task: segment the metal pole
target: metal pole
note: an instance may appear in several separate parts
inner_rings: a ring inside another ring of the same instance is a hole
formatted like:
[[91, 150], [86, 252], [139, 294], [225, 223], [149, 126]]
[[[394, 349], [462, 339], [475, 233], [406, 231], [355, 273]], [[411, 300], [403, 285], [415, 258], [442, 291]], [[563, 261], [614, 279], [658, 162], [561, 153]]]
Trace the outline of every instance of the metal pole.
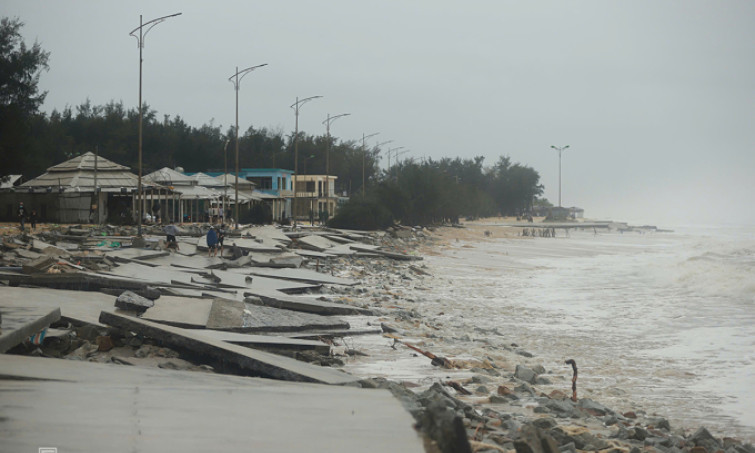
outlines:
[[[129, 33], [137, 39], [139, 48], [139, 115], [138, 138], [138, 190], [137, 197], [139, 201], [138, 212], [138, 236], [142, 237], [142, 228], [143, 206], [142, 199], [143, 195], [142, 182], [142, 145], [143, 141], [142, 128], [143, 117], [142, 100], [142, 77], [143, 55], [144, 39], [146, 35], [153, 27], [169, 18], [183, 14], [181, 12], [174, 14], [157, 18], [143, 24], [143, 16], [140, 14], [140, 26]], [[140, 35], [137, 37], [133, 34], [138, 30]], [[146, 32], [143, 28], [148, 25]]]
[[99, 224], [99, 194], [97, 190], [97, 184], [98, 162], [98, 149], [99, 145], [96, 145], [95, 150], [94, 174], [94, 183], [95, 205], [94, 215], [97, 220], [97, 224]]
[[375, 136], [379, 134], [379, 132], [377, 132], [365, 136], [364, 132], [363, 134], [362, 159], [362, 180], [363, 178], [362, 193], [362, 194], [364, 198], [366, 192], [365, 189], [366, 184], [365, 171], [365, 159], [366, 151], [365, 142], [366, 138], [369, 138]]
[[296, 98], [296, 102], [289, 107], [295, 110], [295, 124], [294, 147], [295, 154], [293, 186], [294, 196], [292, 210], [292, 215], [294, 223], [294, 228], [297, 226], [296, 218], [298, 202], [297, 188], [298, 176], [298, 126], [299, 108], [304, 104], [315, 99], [321, 98], [324, 96], [313, 96], [299, 100], [298, 95]]
[[234, 217], [235, 229], [238, 229], [239, 225], [238, 198], [239, 162], [239, 144], [238, 135], [239, 137], [238, 128], [238, 102], [239, 80], [239, 73], [238, 66], [236, 66], [235, 81], [235, 154], [235, 192]]
[[227, 198], [227, 185], [228, 181], [227, 178], [228, 174], [227, 163], [227, 147], [229, 143], [230, 139], [227, 139], [224, 146], [224, 193], [222, 206], [222, 210], [221, 220], [222, 224], [225, 224], [225, 218]]
[[568, 145], [561, 147], [552, 146], [550, 147], [558, 151], [559, 157], [559, 179], [558, 177], [559, 185], [558, 207], [562, 207], [561, 200], [561, 169], [562, 151], [568, 149], [570, 145]]
[[236, 151], [235, 156], [235, 194], [234, 217], [235, 229], [238, 229], [239, 225], [238, 180], [239, 182], [239, 162], [238, 117], [238, 92], [240, 88], [240, 80], [247, 74], [256, 69], [267, 65], [267, 63], [255, 66], [249, 67], [239, 71], [238, 66], [236, 66], [236, 73], [227, 79], [234, 84], [236, 103], [235, 115], [236, 119], [235, 134], [235, 139], [236, 143], [235, 147]]
[[138, 136], [138, 193], [137, 197], [138, 201], [138, 227], [137, 234], [140, 238], [142, 235], [142, 219], [143, 215], [142, 208], [142, 198], [143, 194], [142, 183], [142, 145], [143, 141], [142, 128], [143, 115], [142, 106], [142, 90], [143, 42], [143, 30], [142, 15], [140, 15], [140, 25], [139, 30], [140, 34], [139, 41], [139, 113]]
[[324, 193], [326, 200], [326, 211], [329, 218], [330, 214], [330, 203], [329, 198], [330, 194], [329, 185], [329, 154], [332, 147], [330, 132], [330, 124], [337, 119], [342, 117], [349, 116], [351, 113], [344, 113], [332, 117], [328, 114], [327, 119], [322, 123], [326, 124], [327, 137], [326, 156], [326, 173], [325, 188]]

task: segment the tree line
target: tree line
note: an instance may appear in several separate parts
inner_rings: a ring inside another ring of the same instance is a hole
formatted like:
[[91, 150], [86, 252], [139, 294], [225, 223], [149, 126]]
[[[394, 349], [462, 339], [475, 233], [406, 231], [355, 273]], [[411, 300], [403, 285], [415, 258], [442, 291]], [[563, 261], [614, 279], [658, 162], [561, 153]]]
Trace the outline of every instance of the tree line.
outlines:
[[[360, 142], [340, 141], [336, 138], [302, 132], [296, 138], [292, 133], [251, 126], [239, 134], [239, 168], [277, 168], [294, 169], [295, 144], [298, 140], [299, 174], [326, 174], [326, 152], [330, 153], [328, 174], [336, 176], [336, 193], [349, 195], [351, 199], [334, 222], [346, 227], [381, 226], [396, 221], [412, 224], [422, 224], [452, 220], [462, 216], [477, 217], [498, 214], [517, 214], [527, 211], [543, 189], [536, 170], [501, 157], [492, 167], [483, 167], [483, 157], [400, 162], [385, 171], [380, 169], [380, 150], [374, 147], [363, 149]], [[0, 22], [0, 157], [3, 163], [3, 174], [23, 174], [26, 180], [40, 175], [49, 167], [88, 151], [98, 151], [99, 155], [137, 171], [139, 108], [128, 108], [121, 102], [112, 101], [104, 105], [94, 105], [88, 100], [73, 108], [69, 106], [47, 114], [39, 110], [46, 94], [38, 89], [39, 78], [48, 67], [49, 54], [36, 43], [28, 48], [21, 36], [22, 23], [17, 19], [2, 18]], [[229, 173], [235, 166], [235, 130], [210, 123], [197, 127], [189, 125], [179, 116], [162, 115], [143, 104], [143, 174], [165, 167], [181, 167], [187, 172], [224, 170], [223, 162], [227, 159]]]

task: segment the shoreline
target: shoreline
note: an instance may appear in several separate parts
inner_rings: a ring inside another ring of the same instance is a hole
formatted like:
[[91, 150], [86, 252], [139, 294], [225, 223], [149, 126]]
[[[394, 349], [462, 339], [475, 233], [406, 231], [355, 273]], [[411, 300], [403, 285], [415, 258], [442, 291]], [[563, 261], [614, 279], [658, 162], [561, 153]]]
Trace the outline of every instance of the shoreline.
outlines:
[[[326, 259], [306, 259], [300, 268], [359, 281], [355, 286], [323, 285], [321, 289], [299, 298], [308, 298], [376, 311], [374, 316], [338, 316], [349, 321], [352, 331], [383, 331], [382, 335], [345, 336], [335, 344], [328, 356], [294, 354], [294, 358], [346, 370], [359, 379], [360, 387], [388, 389], [402, 402], [426, 437], [436, 442], [425, 451], [471, 451], [453, 447], [466, 442], [476, 451], [536, 451], [536, 445], [550, 445], [552, 452], [575, 453], [579, 450], [605, 451], [609, 453], [651, 451], [662, 453], [755, 453], [750, 439], [714, 437], [707, 429], [675, 426], [662, 416], [645, 412], [636, 407], [619, 411], [605, 406], [578, 382], [578, 401], [571, 401], [571, 369], [566, 365], [556, 370], [546, 370], [531, 345], [520, 346], [507, 332], [476, 326], [462, 334], [454, 333], [454, 327], [465, 324], [450, 313], [426, 313], [416, 304], [418, 295], [429, 294], [429, 285], [450, 283], [434, 277], [426, 261], [402, 261], [379, 256], [334, 256]], [[504, 241], [548, 244], [548, 239], [521, 236], [529, 226], [492, 227], [488, 222], [501, 222], [501, 218], [469, 222], [462, 227], [412, 228], [404, 227], [383, 232], [366, 233], [372, 244], [400, 254], [439, 257], [480, 244]], [[78, 351], [78, 359], [157, 367], [168, 366], [196, 372], [215, 371], [196, 361], [157, 345], [154, 339], [126, 336], [129, 342], [121, 347], [126, 356], [99, 352], [95, 334]], [[392, 370], [375, 371], [369, 363], [383, 360]], [[589, 369], [580, 368], [581, 379], [589, 379]], [[458, 345], [472, 345], [463, 354], [458, 353]], [[480, 341], [479, 337], [496, 337], [495, 341]], [[393, 367], [389, 361], [398, 356], [399, 364]], [[397, 379], [384, 379], [381, 375], [398, 375]], [[143, 348], [145, 357], [137, 356]]]
[[[421, 391], [434, 382], [440, 382], [445, 379], [455, 380], [473, 394], [464, 396], [452, 389], [446, 388], [450, 395], [468, 403], [477, 410], [500, 409], [500, 400], [495, 397], [496, 389], [486, 388], [487, 392], [477, 392], [476, 388], [480, 386], [485, 387], [484, 382], [507, 380], [515, 387], [522, 380], [514, 378], [517, 366], [528, 367], [538, 367], [536, 351], [525, 351], [518, 347], [511, 346], [501, 350], [500, 345], [487, 347], [489, 363], [485, 364], [479, 356], [455, 358], [463, 362], [460, 370], [455, 370], [445, 377], [440, 370], [430, 370], [426, 376], [422, 376], [416, 369], [406, 364], [407, 359], [399, 359], [398, 367], [407, 366], [407, 378], [405, 384]], [[492, 226], [490, 222], [499, 223], [501, 219], [484, 219], [474, 222], [466, 223], [463, 228], [445, 227], [433, 228], [426, 238], [420, 239], [414, 248], [424, 256], [438, 256], [453, 251], [454, 247], [470, 247], [473, 243], [482, 244], [503, 239], [508, 240], [532, 240], [521, 236], [522, 229], [518, 227], [498, 228]], [[382, 318], [380, 322], [389, 324], [404, 335], [410, 343], [438, 355], [443, 355], [445, 350], [457, 350], [457, 347], [448, 347], [448, 342], [454, 342], [437, 322], [431, 320], [436, 317], [416, 311], [411, 302], [401, 303], [402, 292], [400, 288], [384, 288], [385, 292], [391, 293], [393, 304], [409, 314], [402, 317]], [[535, 379], [542, 377], [555, 382], [555, 386], [560, 389], [553, 395], [530, 395], [527, 399], [518, 394], [520, 402], [512, 406], [507, 404], [503, 411], [522, 410], [521, 400], [527, 400], [524, 404], [529, 417], [533, 420], [543, 413], [561, 416], [550, 411], [539, 412], [533, 409], [542, 408], [542, 402], [537, 398], [548, 398], [552, 400], [554, 396], [562, 402], [570, 391], [570, 376], [566, 368], [539, 374]], [[645, 413], [634, 404], [635, 410], [627, 410], [640, 418], [631, 420], [631, 426], [646, 423], [642, 429], [654, 428], [652, 421], [662, 417], [662, 411], [658, 411], [660, 415]], [[690, 437], [697, 428], [693, 426], [675, 427], [666, 433], [653, 432], [661, 438], [665, 434], [681, 437]], [[606, 431], [606, 423], [615, 421], [603, 419], [592, 427], [601, 436], [610, 438], [618, 433]], [[623, 414], [610, 409], [623, 423], [628, 423], [628, 419], [621, 420]], [[752, 438], [747, 436], [738, 438], [745, 442], [753, 442]], [[351, 365], [345, 369], [364, 371], [357, 366]], [[485, 379], [487, 374], [493, 374], [496, 379]], [[410, 274], [412, 278], [422, 279], [419, 275]], [[379, 345], [370, 345], [374, 348], [386, 347]], [[375, 282], [364, 285], [375, 287]], [[356, 360], [368, 362], [369, 358]], [[550, 390], [554, 385], [544, 385]], [[423, 358], [415, 353], [418, 361]], [[426, 373], [429, 369], [425, 367], [421, 370]], [[432, 274], [431, 269], [422, 268]], [[373, 293], [373, 298], [381, 297]], [[360, 344], [358, 339], [354, 339], [356, 344]], [[619, 426], [611, 422], [609, 426]], [[397, 355], [406, 355], [398, 351]], [[669, 423], [664, 419], [664, 426]], [[377, 359], [384, 360], [385, 356]]]

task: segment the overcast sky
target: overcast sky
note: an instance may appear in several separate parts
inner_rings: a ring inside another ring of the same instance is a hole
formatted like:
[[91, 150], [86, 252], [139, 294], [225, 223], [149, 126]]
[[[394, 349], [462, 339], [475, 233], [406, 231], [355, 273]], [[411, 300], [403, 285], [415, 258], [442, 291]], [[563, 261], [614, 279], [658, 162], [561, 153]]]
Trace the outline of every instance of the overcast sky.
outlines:
[[382, 148], [402, 146], [409, 151], [403, 158], [483, 157], [489, 166], [503, 154], [540, 172], [547, 199], [558, 204], [558, 153], [549, 146], [571, 146], [562, 155], [562, 205], [584, 207], [587, 217], [663, 224], [755, 223], [755, 2], [678, 0], [512, 1], [382, 0], [262, 1], [71, 1], [3, 0], [2, 15], [20, 18], [27, 25], [21, 30], [27, 42], [39, 41], [50, 53], [50, 70], [41, 76], [41, 88], [48, 91], [44, 111], [79, 105], [87, 99], [98, 106], [115, 99], [134, 109], [138, 104], [138, 46], [129, 32], [138, 26], [140, 13], [147, 20], [182, 11], [182, 15], [159, 24], [145, 37], [142, 99], [160, 114], [179, 115], [193, 127], [212, 122], [225, 130], [235, 122], [235, 93], [228, 78], [239, 68], [268, 63], [242, 79], [239, 97], [240, 127], [278, 129], [290, 134], [294, 127], [293, 103], [297, 97], [323, 95], [300, 110], [300, 129], [310, 134], [324, 134], [325, 115], [351, 114], [332, 123], [331, 133], [342, 140], [360, 139], [363, 134], [379, 133], [367, 145], [394, 140]]

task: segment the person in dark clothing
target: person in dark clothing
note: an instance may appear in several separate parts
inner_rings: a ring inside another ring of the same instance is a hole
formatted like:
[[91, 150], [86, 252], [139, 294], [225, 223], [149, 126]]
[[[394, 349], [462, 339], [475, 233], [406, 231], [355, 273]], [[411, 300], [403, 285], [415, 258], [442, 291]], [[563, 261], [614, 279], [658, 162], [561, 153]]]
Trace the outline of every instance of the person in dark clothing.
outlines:
[[226, 228], [225, 224], [221, 224], [221, 225], [218, 231], [218, 245], [220, 249], [220, 256], [222, 259], [223, 253], [223, 245], [226, 234]]
[[32, 232], [34, 231], [36, 227], [37, 217], [37, 213], [35, 209], [34, 208], [31, 212], [30, 217], [31, 230]]
[[179, 234], [178, 228], [174, 225], [168, 225], [163, 228], [163, 230], [166, 234], [166, 248], [171, 249], [180, 250], [175, 236]]
[[217, 252], [218, 237], [217, 233], [212, 225], [207, 234], [206, 239], [208, 247], [208, 257], [214, 257]]
[[20, 223], [20, 228], [23, 233], [25, 230], [25, 220], [26, 214], [23, 202], [19, 202], [18, 213], [18, 215]]

